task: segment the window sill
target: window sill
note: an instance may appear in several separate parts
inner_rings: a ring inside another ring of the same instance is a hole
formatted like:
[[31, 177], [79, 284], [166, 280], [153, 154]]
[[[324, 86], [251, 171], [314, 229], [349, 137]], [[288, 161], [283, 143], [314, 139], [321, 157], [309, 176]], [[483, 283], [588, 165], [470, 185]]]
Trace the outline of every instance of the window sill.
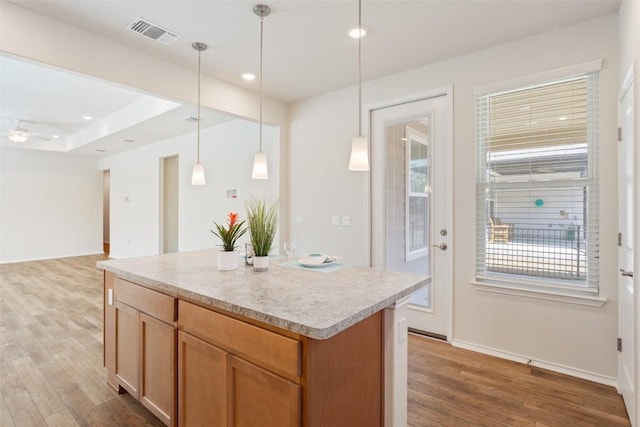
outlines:
[[472, 285], [479, 291], [539, 299], [566, 303], [594, 307], [603, 307], [606, 303], [608, 299], [593, 296], [581, 295], [570, 293], [557, 291], [526, 288], [486, 282], [472, 281]]

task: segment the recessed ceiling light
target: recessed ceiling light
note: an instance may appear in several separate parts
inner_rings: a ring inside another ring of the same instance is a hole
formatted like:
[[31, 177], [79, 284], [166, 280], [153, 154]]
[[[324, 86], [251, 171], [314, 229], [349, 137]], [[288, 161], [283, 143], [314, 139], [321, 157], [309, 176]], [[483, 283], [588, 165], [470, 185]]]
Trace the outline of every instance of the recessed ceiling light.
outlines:
[[558, 120], [563, 121], [568, 119], [568, 117], [566, 116], [562, 116], [558, 118]]
[[93, 117], [86, 115], [82, 117], [85, 121], [89, 121], [93, 120]]
[[58, 135], [52, 135], [53, 140], [54, 139], [57, 139], [61, 137]]
[[132, 143], [136, 141], [132, 139], [124, 139], [123, 142]]
[[369, 33], [369, 29], [365, 26], [361, 26], [363, 27], [354, 27], [348, 30], [348, 33], [350, 37], [356, 39], [361, 38], [365, 36]]
[[255, 74], [251, 73], [243, 73], [242, 76], [243, 79], [249, 81], [255, 80], [256, 76]]

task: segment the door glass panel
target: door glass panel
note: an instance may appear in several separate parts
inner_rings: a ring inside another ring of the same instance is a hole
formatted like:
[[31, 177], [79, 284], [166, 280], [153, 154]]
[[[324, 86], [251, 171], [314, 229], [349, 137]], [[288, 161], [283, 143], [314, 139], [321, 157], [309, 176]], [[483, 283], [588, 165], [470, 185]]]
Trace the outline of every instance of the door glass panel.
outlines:
[[[430, 261], [430, 150], [428, 138], [429, 130], [429, 118], [426, 117], [385, 124], [385, 152], [386, 160], [385, 164], [386, 240], [386, 269], [396, 271], [403, 271], [429, 275], [431, 270]], [[419, 305], [426, 308], [430, 307], [431, 284], [411, 296], [411, 304]]]

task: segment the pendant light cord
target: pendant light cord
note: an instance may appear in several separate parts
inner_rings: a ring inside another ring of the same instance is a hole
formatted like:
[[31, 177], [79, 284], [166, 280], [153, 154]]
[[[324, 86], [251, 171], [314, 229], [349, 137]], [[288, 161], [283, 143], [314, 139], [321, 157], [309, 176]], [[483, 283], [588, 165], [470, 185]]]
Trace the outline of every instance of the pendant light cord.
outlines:
[[199, 157], [200, 151], [200, 122], [201, 118], [200, 115], [201, 101], [200, 97], [201, 91], [201, 52], [199, 49], [198, 56], [198, 99], [197, 122], [198, 120], [197, 127], [197, 163], [200, 163]]
[[262, 148], [263, 114], [263, 54], [263, 31], [264, 15], [265, 14], [261, 13], [260, 18], [261, 25], [260, 26], [260, 53], [259, 76], [259, 88], [260, 94], [259, 117], [260, 124], [259, 129], [259, 134], [260, 152], [262, 152]]
[[362, 70], [362, 61], [361, 48], [363, 33], [362, 35], [361, 12], [361, 0], [359, 0], [358, 5], [358, 29], [359, 33], [358, 42], [358, 136], [362, 136]]

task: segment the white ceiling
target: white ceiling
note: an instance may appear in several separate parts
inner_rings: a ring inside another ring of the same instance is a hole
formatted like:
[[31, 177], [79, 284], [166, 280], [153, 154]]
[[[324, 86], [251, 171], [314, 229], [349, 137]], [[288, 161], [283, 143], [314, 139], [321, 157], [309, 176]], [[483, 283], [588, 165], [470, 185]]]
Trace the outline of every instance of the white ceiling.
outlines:
[[[416, 1], [394, 0], [363, 0], [362, 5], [362, 21], [371, 31], [363, 40], [363, 80], [370, 80], [508, 42], [617, 12], [620, 0], [428, 0]], [[259, 18], [252, 12], [255, 1], [235, 0], [128, 1], [108, 0], [21, 0], [13, 3], [173, 62], [196, 68], [195, 51], [190, 47], [193, 41], [206, 42], [210, 47], [202, 56], [202, 73], [257, 91], [257, 82], [244, 82], [239, 75], [246, 71], [257, 72], [259, 48]], [[113, 150], [151, 142], [160, 135], [164, 137], [194, 130], [194, 123], [187, 123], [157, 132], [160, 124], [179, 122], [165, 117], [144, 118], [134, 131], [118, 121], [122, 108], [145, 117], [144, 106], [158, 101], [174, 117], [195, 115], [192, 106], [171, 106], [162, 101], [101, 82], [3, 58], [2, 63], [2, 134], [15, 125], [13, 118], [32, 119], [22, 125], [42, 136], [66, 133], [66, 147], [79, 144], [85, 148], [72, 151], [84, 155], [112, 154]], [[273, 12], [264, 20], [264, 94], [287, 103], [357, 83], [357, 42], [347, 36], [347, 29], [357, 25], [357, 0], [331, 0], [267, 1]], [[128, 24], [139, 16], [180, 35], [171, 45], [165, 45], [127, 29]], [[83, 122], [80, 117], [86, 113], [100, 118], [111, 117], [114, 123]], [[210, 123], [231, 119], [208, 111]], [[123, 139], [136, 139], [136, 144], [122, 146]], [[48, 147], [43, 141], [32, 138], [28, 142]], [[7, 137], [2, 137], [2, 145], [7, 145]], [[152, 135], [144, 129], [156, 129]]]

